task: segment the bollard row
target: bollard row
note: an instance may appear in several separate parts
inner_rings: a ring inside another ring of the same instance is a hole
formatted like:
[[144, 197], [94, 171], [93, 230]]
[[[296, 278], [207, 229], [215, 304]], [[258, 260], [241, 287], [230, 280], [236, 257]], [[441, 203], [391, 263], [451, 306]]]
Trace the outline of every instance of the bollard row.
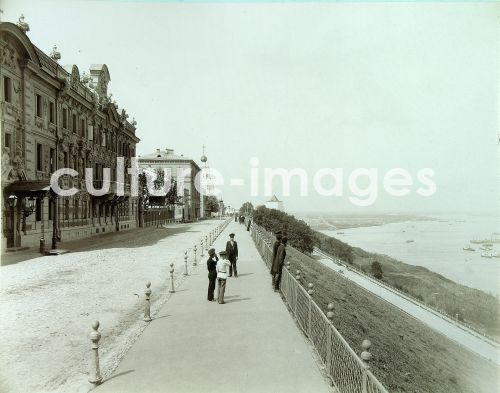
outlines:
[[[101, 334], [98, 330], [100, 325], [99, 321], [95, 321], [92, 325], [92, 332], [90, 333], [91, 347], [92, 354], [90, 362], [89, 379], [87, 380], [95, 386], [96, 386], [102, 383], [102, 379], [99, 361], [99, 342], [101, 338]], [[226, 227], [228, 222], [219, 226], [203, 238], [201, 238], [200, 243], [201, 257], [203, 257], [204, 249], [209, 247], [215, 240], [222, 230]], [[151, 287], [151, 282], [147, 282], [145, 292], [144, 290], [145, 298], [143, 321], [148, 322], [152, 321], [151, 314], [151, 296], [152, 292]], [[174, 274], [174, 264], [170, 262], [170, 293], [175, 293]], [[184, 275], [188, 276], [188, 251], [186, 250], [184, 254], [184, 260], [185, 270]], [[193, 248], [194, 254], [193, 266], [197, 266], [197, 245], [195, 244]]]

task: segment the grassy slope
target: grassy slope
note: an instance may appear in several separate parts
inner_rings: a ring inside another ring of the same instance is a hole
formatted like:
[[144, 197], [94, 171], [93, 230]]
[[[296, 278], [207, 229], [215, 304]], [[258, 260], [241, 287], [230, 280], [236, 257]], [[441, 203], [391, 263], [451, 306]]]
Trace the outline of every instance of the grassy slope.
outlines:
[[354, 350], [359, 354], [361, 341], [366, 338], [371, 339], [373, 359], [371, 363], [372, 371], [390, 392], [449, 393], [455, 392], [486, 393], [496, 392], [498, 388], [496, 382], [499, 369], [493, 364], [477, 356], [386, 302], [378, 298], [307, 256], [289, 248], [289, 253], [293, 271], [300, 269], [304, 275], [303, 285], [312, 282], [315, 287], [314, 299], [326, 313], [327, 303], [334, 302], [334, 324]]
[[[384, 281], [418, 298], [425, 303], [444, 311], [453, 317], [458, 313], [460, 320], [492, 336], [500, 337], [500, 309], [498, 301], [494, 296], [487, 294], [482, 291], [459, 284], [423, 267], [406, 264], [388, 256], [367, 252], [359, 248], [352, 247], [345, 245], [352, 249], [354, 259], [353, 263], [369, 274], [372, 261], [377, 259], [382, 265], [384, 276]], [[316, 236], [321, 239], [327, 236], [316, 231]], [[320, 245], [325, 252], [329, 251]]]

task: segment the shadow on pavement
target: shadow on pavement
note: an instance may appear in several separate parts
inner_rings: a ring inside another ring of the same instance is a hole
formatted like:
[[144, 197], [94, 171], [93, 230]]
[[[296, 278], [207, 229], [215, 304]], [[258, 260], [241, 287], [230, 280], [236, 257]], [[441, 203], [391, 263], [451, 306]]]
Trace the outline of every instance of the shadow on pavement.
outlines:
[[250, 300], [253, 298], [247, 297], [243, 298], [238, 298], [227, 300], [224, 302], [227, 303], [239, 302], [242, 301]]
[[242, 277], [254, 274], [255, 273], [241, 273], [243, 274], [238, 274], [238, 277]]
[[134, 372], [136, 370], [128, 370], [114, 375], [104, 380], [102, 383], [106, 383], [108, 381], [121, 376]]
[[[189, 232], [193, 233], [198, 231], [190, 229], [193, 224], [180, 224], [173, 227], [157, 227], [137, 228], [129, 230], [110, 232], [80, 239], [61, 242], [57, 242], [57, 248], [67, 250], [71, 252], [81, 252], [104, 249], [115, 248], [135, 248], [149, 246], [153, 246], [163, 239], [167, 237]], [[42, 256], [39, 252], [37, 247], [33, 247], [26, 250], [15, 252], [2, 254], [0, 264], [4, 266], [13, 264]], [[50, 251], [51, 245], [51, 235], [50, 233], [45, 247], [46, 251]]]

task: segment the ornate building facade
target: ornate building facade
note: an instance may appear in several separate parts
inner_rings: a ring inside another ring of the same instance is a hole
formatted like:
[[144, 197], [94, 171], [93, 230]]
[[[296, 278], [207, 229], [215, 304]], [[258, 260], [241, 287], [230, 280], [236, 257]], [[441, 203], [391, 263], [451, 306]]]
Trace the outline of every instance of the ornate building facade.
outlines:
[[[0, 22], [0, 78], [2, 95], [0, 104], [2, 153], [1, 180], [3, 213], [2, 217], [3, 235], [2, 249], [39, 245], [47, 249], [56, 247], [58, 241], [70, 240], [111, 231], [134, 228], [138, 223], [136, 199], [130, 195], [130, 176], [126, 174], [119, 184], [116, 166], [116, 157], [124, 157], [125, 168], [129, 167], [131, 157], [135, 157], [136, 145], [139, 141], [136, 135], [136, 121], [129, 121], [125, 110], [119, 109], [106, 90], [111, 77], [105, 64], [92, 65], [88, 73], [81, 73], [76, 65], [62, 66], [57, 62], [61, 57], [55, 46], [50, 56], [44, 53], [32, 43], [26, 34], [29, 28], [21, 18], [18, 24]], [[66, 176], [62, 180], [63, 188], [74, 187], [80, 191], [74, 195], [66, 197], [57, 196], [50, 188], [50, 177], [57, 169], [70, 168], [78, 171], [78, 175], [73, 177]], [[110, 168], [111, 186], [103, 195], [93, 196], [87, 190], [85, 168], [92, 168], [92, 186], [99, 190], [103, 183], [104, 168]], [[124, 194], [116, 192], [120, 188], [124, 189]]]
[[202, 217], [199, 187], [195, 183], [200, 180], [197, 176], [200, 171], [198, 164], [190, 158], [175, 154], [174, 150], [170, 149], [161, 150], [157, 148], [156, 152], [138, 157], [139, 167], [143, 170], [151, 172], [153, 174], [158, 170], [169, 171], [172, 178], [175, 180], [180, 176], [184, 178], [183, 186], [183, 190], [177, 193], [181, 198], [181, 204], [174, 207], [173, 218], [177, 220], [188, 221], [196, 221]]

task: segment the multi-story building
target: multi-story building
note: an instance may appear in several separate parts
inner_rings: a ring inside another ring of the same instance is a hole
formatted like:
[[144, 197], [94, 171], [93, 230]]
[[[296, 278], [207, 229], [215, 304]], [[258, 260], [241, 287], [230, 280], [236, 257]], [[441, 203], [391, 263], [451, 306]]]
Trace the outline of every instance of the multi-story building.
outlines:
[[[57, 241], [79, 238], [105, 232], [132, 228], [137, 225], [136, 198], [130, 195], [130, 176], [125, 174], [123, 184], [117, 182], [116, 157], [124, 157], [126, 169], [135, 153], [139, 138], [135, 135], [137, 122], [128, 120], [128, 115], [113, 102], [107, 90], [110, 79], [109, 70], [105, 64], [92, 65], [88, 73], [81, 73], [76, 65], [62, 66], [57, 62], [61, 56], [55, 47], [51, 54], [47, 55], [33, 44], [27, 36], [28, 26], [21, 18], [18, 25], [4, 22], [0, 24], [0, 77], [2, 94], [0, 105], [1, 121], [3, 234], [2, 249], [44, 244], [45, 240], [54, 247]], [[62, 178], [62, 188], [74, 187], [79, 190], [75, 195], [62, 197], [54, 193], [50, 186], [51, 175], [60, 168], [70, 168], [78, 171], [78, 176]], [[93, 195], [87, 191], [85, 168], [92, 168], [92, 178], [90, 184], [97, 189], [102, 188], [104, 168], [110, 168], [111, 186], [100, 196]], [[122, 187], [125, 193], [117, 192]]]
[[154, 175], [158, 170], [162, 170], [167, 173], [176, 181], [179, 177], [183, 177], [183, 190], [177, 193], [182, 196], [180, 205], [174, 207], [174, 219], [181, 219], [184, 221], [191, 221], [198, 220], [201, 216], [199, 185], [197, 186], [200, 180], [198, 175], [200, 168], [196, 162], [190, 158], [180, 155], [176, 155], [172, 149], [164, 149], [166, 150], [157, 149], [155, 153], [138, 156], [139, 168], [150, 172]]

